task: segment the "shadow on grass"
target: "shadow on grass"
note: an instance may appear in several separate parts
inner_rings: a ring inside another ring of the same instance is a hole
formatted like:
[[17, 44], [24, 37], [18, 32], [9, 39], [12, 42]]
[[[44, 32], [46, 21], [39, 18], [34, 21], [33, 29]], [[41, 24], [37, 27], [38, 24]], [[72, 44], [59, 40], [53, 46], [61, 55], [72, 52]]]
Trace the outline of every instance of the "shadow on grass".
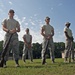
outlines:
[[[31, 63], [27, 62], [28, 63], [23, 64], [25, 63], [22, 63], [21, 62], [20, 67], [16, 67], [19, 68], [31, 68], [29, 69], [34, 68], [34, 69], [37, 68], [35, 69], [40, 68], [51, 68], [62, 67], [63, 65], [63, 67], [67, 66], [70, 67], [74, 67], [73, 63], [74, 65], [75, 63], [75, 62], [68, 63], [60, 62], [51, 63], [51, 61], [49, 64], [49, 61], [46, 65], [42, 65], [41, 62], [35, 62]], [[10, 66], [12, 65], [7, 65], [7, 68], [16, 68], [15, 66], [14, 65]]]

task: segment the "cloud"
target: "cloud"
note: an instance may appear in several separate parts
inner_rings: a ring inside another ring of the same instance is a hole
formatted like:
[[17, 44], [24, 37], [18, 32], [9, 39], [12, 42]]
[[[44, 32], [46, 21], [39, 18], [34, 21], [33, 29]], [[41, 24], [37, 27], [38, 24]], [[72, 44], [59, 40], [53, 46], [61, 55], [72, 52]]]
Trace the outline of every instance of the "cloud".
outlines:
[[4, 10], [0, 9], [0, 12], [3, 13], [3, 11]]
[[31, 25], [36, 25], [34, 22], [36, 21], [32, 21], [32, 17], [30, 20], [29, 18], [29, 23], [30, 21]]
[[64, 33], [57, 30], [54, 32], [56, 32], [54, 36], [54, 41], [57, 42], [62, 42], [60, 41], [64, 42], [65, 40], [65, 38]]
[[60, 3], [59, 2], [58, 6], [62, 6], [64, 4]]
[[11, 6], [13, 4], [10, 0], [9, 3]]
[[21, 23], [24, 23], [26, 19], [26, 17], [23, 17]]
[[[28, 24], [31, 23], [33, 25], [35, 25], [35, 22], [34, 24], [35, 21], [33, 23], [32, 18], [28, 20], [29, 22], [25, 21], [27, 20], [26, 17], [22, 17], [22, 19], [18, 19], [20, 18], [16, 15], [15, 14], [15, 19], [19, 21], [21, 25], [21, 30], [19, 34], [18, 32], [19, 36], [19, 40], [23, 41], [23, 38], [22, 38], [25, 33], [25, 28], [27, 28]], [[33, 38], [32, 42], [35, 43], [37, 42], [40, 43], [42, 42], [42, 37], [40, 33], [40, 31], [36, 31], [36, 33], [34, 29], [32, 26], [28, 29], [30, 29], [30, 33], [33, 37]], [[39, 19], [39, 23], [42, 23], [41, 19], [40, 21]], [[24, 22], [25, 26], [23, 24]], [[39, 36], [38, 37], [38, 35], [39, 35]]]
[[53, 10], [53, 7], [50, 9]]
[[[37, 19], [37, 22], [39, 26], [35, 28], [32, 26], [29, 27], [30, 30], [30, 34], [33, 36], [33, 40], [32, 41], [34, 43], [38, 42], [38, 43], [42, 43], [43, 40], [43, 37], [41, 36], [40, 31], [42, 30], [40, 28], [41, 28], [41, 26], [43, 25], [43, 21], [41, 19]], [[21, 31], [18, 34], [19, 35], [19, 39], [20, 41], [23, 41], [23, 38], [22, 38], [25, 33], [25, 28], [28, 27], [28, 24], [30, 24], [31, 23], [32, 25], [37, 25], [35, 24], [36, 23], [36, 20], [35, 21], [33, 21], [33, 18], [30, 18], [30, 19], [29, 18], [27, 23], [27, 18], [26, 17], [19, 18], [18, 15], [15, 14], [15, 19], [18, 20], [21, 26]], [[55, 33], [55, 35], [54, 35], [54, 40], [55, 42], [60, 42], [60, 41], [63, 41], [64, 38], [64, 36], [62, 35], [63, 33], [62, 32], [54, 31], [58, 33]], [[0, 28], [0, 36], [2, 36], [0, 37], [0, 41], [4, 39], [5, 32], [2, 30], [2, 28]], [[37, 30], [37, 29], [39, 29]], [[38, 30], [40, 30], [38, 31]]]
[[4, 40], [4, 37], [5, 33], [2, 29], [1, 27], [0, 30], [0, 41]]
[[28, 23], [25, 23], [25, 25], [28, 25]]
[[0, 6], [3, 7], [4, 7], [3, 3], [1, 2], [0, 1]]
[[[35, 31], [30, 28], [30, 33], [32, 36], [33, 37], [32, 42], [34, 43], [39, 42], [37, 43], [42, 43], [42, 37], [39, 30], [39, 33], [38, 30], [35, 34]], [[19, 40], [23, 41], [23, 38], [22, 38], [25, 33], [25, 29], [22, 25], [21, 28], [21, 32], [17, 34], [19, 34]], [[39, 36], [38, 37], [38, 35], [39, 35]]]
[[37, 15], [38, 14], [34, 14], [35, 18]]
[[33, 25], [35, 25], [35, 23], [33, 21], [29, 22]]
[[31, 35], [32, 33], [33, 38], [33, 42], [36, 43], [37, 42], [42, 43], [42, 37], [39, 30], [38, 32], [37, 30], [36, 34], [35, 31], [31, 30], [30, 31]]

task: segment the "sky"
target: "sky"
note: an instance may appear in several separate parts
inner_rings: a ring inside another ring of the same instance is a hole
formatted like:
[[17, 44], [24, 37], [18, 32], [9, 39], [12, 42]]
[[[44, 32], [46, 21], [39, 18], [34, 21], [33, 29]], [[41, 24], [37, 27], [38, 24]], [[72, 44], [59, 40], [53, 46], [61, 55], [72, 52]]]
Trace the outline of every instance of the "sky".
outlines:
[[70, 28], [71, 28], [74, 38], [75, 38], [75, 14], [74, 16], [75, 12], [75, 0], [0, 0], [0, 41], [4, 39], [5, 32], [2, 29], [1, 21], [2, 23], [3, 19], [8, 18], [8, 12], [10, 9], [14, 9], [15, 13], [15, 14], [14, 18], [19, 21], [21, 29], [20, 33], [18, 33], [19, 37], [19, 40], [22, 41], [24, 40], [22, 38], [25, 33], [25, 29], [28, 28], [30, 29], [30, 33], [33, 37], [33, 41], [32, 42], [34, 43], [39, 42], [37, 43], [42, 43], [43, 39], [43, 38], [40, 33], [41, 33], [41, 28], [44, 24], [45, 26], [45, 17], [48, 16], [51, 18], [51, 22], [50, 23], [54, 28], [54, 30], [55, 34], [53, 38], [54, 40], [54, 42], [65, 42], [64, 32], [63, 32], [65, 25], [66, 22], [70, 22], [71, 24]]

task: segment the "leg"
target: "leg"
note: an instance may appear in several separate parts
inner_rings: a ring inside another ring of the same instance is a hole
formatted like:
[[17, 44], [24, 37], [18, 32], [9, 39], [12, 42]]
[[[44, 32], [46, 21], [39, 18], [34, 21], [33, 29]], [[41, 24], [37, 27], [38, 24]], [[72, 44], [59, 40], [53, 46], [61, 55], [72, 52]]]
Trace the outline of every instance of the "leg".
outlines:
[[54, 55], [54, 46], [53, 39], [51, 39], [49, 43], [49, 44], [50, 56], [53, 63], [54, 63], [55, 56]]
[[32, 62], [33, 62], [33, 58], [32, 49], [31, 47], [28, 51], [28, 56], [31, 61]]
[[72, 44], [70, 40], [69, 39], [69, 44], [68, 51], [69, 51], [68, 55], [69, 61], [68, 59], [69, 64], [71, 61], [71, 57], [72, 49], [71, 51], [72, 47]]
[[45, 39], [44, 42], [42, 44], [42, 53], [41, 51], [42, 59], [42, 64], [45, 64], [46, 60], [46, 56], [45, 58], [46, 52], [46, 47], [47, 41]]
[[[9, 52], [11, 48], [11, 40], [8, 46], [6, 54], [4, 58], [4, 68], [6, 65], [6, 61], [7, 61], [9, 56]], [[5, 39], [3, 43], [3, 47], [5, 47], [6, 44], [9, 38], [10, 37], [5, 37]]]
[[16, 39], [12, 39], [12, 47], [13, 55], [15, 60], [16, 66], [17, 68], [19, 65], [19, 61], [18, 63], [19, 57], [19, 42], [17, 37]]
[[74, 63], [74, 46], [72, 41], [72, 44], [71, 52], [72, 56], [72, 60]]
[[68, 57], [68, 50], [65, 49], [65, 53], [64, 62], [66, 62]]
[[72, 55], [72, 60], [74, 63], [74, 51], [73, 49], [71, 53]]
[[[65, 47], [65, 56], [64, 61], [66, 62], [68, 57], [71, 57], [70, 56], [70, 52], [71, 54], [70, 49], [70, 41], [68, 40], [66, 40]], [[69, 59], [70, 59], [71, 58], [69, 58]]]
[[23, 52], [22, 59], [25, 63], [26, 61], [27, 49], [25, 45], [24, 44]]

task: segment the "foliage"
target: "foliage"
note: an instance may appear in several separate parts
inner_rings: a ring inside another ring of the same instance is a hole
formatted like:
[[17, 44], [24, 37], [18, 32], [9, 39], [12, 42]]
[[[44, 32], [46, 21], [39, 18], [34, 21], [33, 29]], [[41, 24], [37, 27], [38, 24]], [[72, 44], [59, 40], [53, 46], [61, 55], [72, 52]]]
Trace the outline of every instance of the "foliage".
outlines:
[[0, 53], [3, 49], [3, 41], [0, 41]]
[[61, 51], [64, 51], [65, 49], [65, 44], [62, 42], [55, 43], [57, 42], [54, 43], [55, 47], [55, 56], [56, 58], [60, 58], [61, 56]]
[[41, 53], [42, 47], [41, 48], [42, 45], [38, 43], [34, 44], [36, 43], [33, 43], [33, 57], [36, 58], [40, 58], [41, 57]]
[[[64, 51], [65, 47], [65, 43], [61, 42], [56, 42], [54, 43], [55, 47], [55, 53], [54, 51], [55, 55], [56, 58], [61, 58], [61, 51]], [[37, 43], [33, 43], [32, 45], [33, 51], [33, 58], [41, 58], [41, 56], [42, 44]], [[19, 41], [19, 52], [20, 54], [18, 55], [22, 56], [24, 43], [21, 41]], [[2, 50], [3, 41], [0, 41], [0, 53], [3, 49]], [[50, 57], [50, 53], [48, 49], [47, 52], [47, 53], [46, 57], [49, 58]], [[74, 44], [74, 49], [75, 47], [75, 42]], [[11, 55], [12, 55], [12, 54], [11, 53]]]

